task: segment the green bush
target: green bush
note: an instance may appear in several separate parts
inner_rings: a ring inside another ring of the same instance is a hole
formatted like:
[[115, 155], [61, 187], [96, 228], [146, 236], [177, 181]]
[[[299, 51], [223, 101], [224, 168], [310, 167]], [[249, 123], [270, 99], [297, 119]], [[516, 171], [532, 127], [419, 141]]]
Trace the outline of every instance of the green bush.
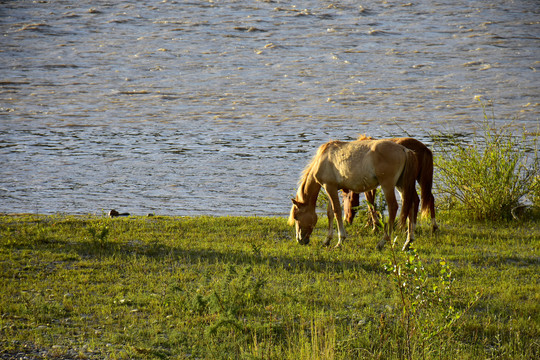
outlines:
[[540, 163], [538, 159], [538, 134], [528, 138], [526, 133], [517, 137], [508, 125], [497, 127], [494, 120], [490, 119], [486, 114], [486, 110], [483, 104], [484, 120], [480, 127], [480, 131], [467, 142], [463, 139], [438, 137], [435, 145], [437, 157], [435, 165], [438, 170], [435, 175], [439, 192], [447, 199], [446, 204], [464, 211], [467, 215], [479, 220], [497, 220], [507, 218], [516, 217], [516, 209], [521, 209], [538, 206], [540, 185], [539, 175]]

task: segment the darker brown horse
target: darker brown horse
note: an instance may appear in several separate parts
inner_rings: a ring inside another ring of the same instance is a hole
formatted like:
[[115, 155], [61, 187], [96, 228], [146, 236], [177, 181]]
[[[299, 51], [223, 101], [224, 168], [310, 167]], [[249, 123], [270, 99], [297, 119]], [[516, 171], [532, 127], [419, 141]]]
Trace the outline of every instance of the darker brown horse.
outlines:
[[[435, 214], [434, 197], [432, 193], [433, 173], [433, 155], [430, 149], [424, 143], [412, 138], [393, 138], [388, 140], [399, 144], [415, 152], [418, 164], [416, 179], [420, 186], [421, 194], [421, 211], [425, 214], [430, 213], [431, 217], [432, 232], [439, 229], [435, 219]], [[359, 194], [346, 190], [342, 191], [345, 220], [350, 224], [353, 220], [356, 214], [356, 209], [359, 205]], [[364, 193], [367, 201], [370, 205], [370, 214], [374, 229], [377, 222], [377, 216], [374, 204], [375, 201], [376, 189]], [[367, 140], [371, 139], [370, 137], [362, 136], [357, 140]]]

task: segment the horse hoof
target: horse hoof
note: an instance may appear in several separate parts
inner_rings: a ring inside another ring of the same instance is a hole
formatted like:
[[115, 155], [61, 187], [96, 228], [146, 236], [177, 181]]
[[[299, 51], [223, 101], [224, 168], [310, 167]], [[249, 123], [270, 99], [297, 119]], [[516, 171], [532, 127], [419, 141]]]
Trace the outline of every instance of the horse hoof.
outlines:
[[408, 251], [410, 247], [410, 242], [411, 244], [412, 240], [407, 240], [404, 245], [402, 249], [402, 251]]

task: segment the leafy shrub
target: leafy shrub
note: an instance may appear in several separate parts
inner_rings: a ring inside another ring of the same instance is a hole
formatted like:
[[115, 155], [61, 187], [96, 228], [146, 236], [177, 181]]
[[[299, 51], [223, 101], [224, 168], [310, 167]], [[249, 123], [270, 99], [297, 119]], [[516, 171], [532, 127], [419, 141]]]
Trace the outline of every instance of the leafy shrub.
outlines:
[[488, 118], [483, 104], [484, 119], [479, 133], [474, 136], [469, 143], [455, 138], [446, 138], [443, 142], [441, 136], [436, 143], [438, 156], [436, 163], [438, 170], [436, 183], [441, 194], [446, 195], [448, 204], [466, 212], [466, 214], [476, 219], [496, 220], [511, 217], [513, 209], [524, 205], [524, 200], [538, 204], [539, 192], [539, 175], [540, 163], [538, 159], [538, 134], [529, 140], [524, 133], [521, 137], [515, 136], [509, 126], [497, 127], [494, 122]]

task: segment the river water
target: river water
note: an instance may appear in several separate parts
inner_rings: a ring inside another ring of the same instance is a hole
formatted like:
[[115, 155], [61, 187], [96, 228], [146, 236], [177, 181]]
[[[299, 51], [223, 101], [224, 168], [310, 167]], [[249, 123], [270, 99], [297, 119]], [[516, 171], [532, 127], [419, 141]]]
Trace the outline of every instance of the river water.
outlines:
[[0, 212], [99, 214], [112, 208], [134, 214], [193, 215], [287, 215], [299, 174], [319, 145], [331, 139], [352, 139], [362, 132], [377, 137], [410, 135], [430, 143], [430, 135], [439, 132], [468, 134], [484, 119], [479, 100], [492, 104], [496, 122], [512, 121], [519, 130], [536, 133], [539, 125], [540, 7], [537, 0], [451, 1], [426, 0], [400, 1], [279, 1], [232, 0], [196, 1], [87, 1], [17, 1], [0, 1]]

